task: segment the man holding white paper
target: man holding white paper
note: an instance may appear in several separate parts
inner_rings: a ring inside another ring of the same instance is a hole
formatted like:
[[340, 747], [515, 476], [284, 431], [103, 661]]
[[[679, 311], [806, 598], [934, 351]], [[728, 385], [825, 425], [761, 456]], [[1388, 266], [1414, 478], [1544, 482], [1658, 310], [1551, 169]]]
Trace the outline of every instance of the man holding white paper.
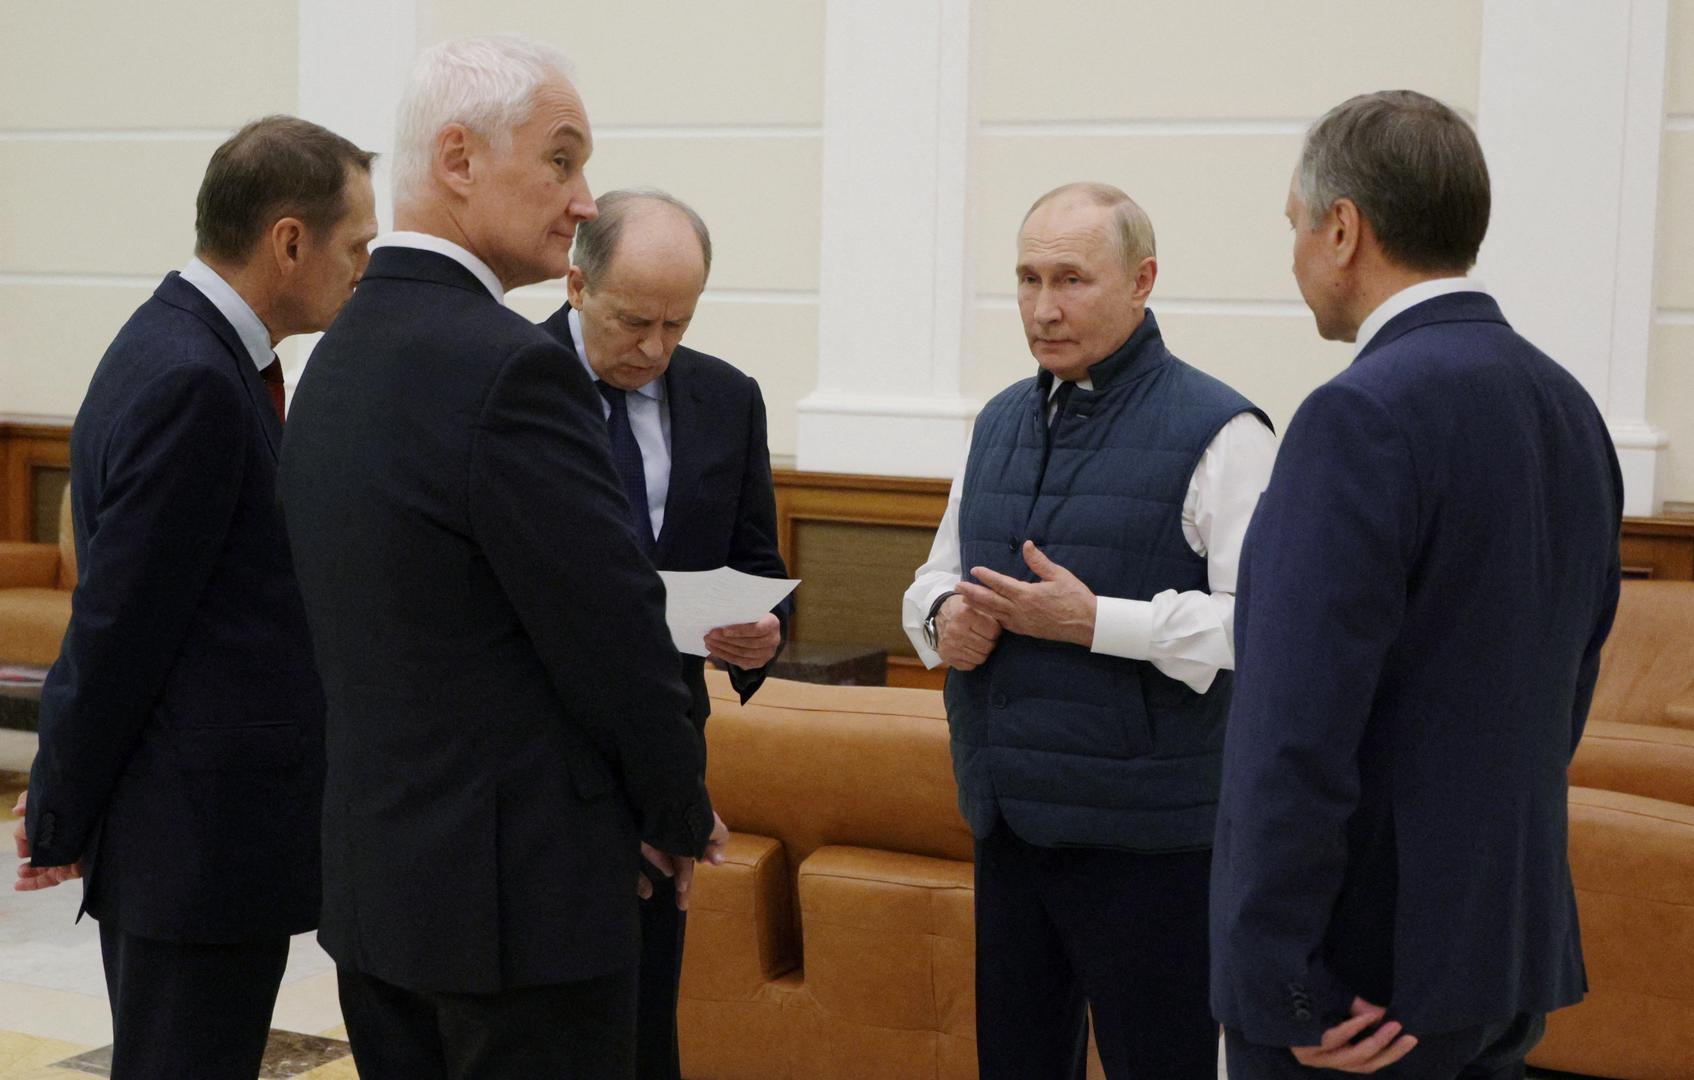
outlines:
[[[569, 302], [541, 325], [576, 355], [601, 393], [613, 458], [630, 504], [635, 537], [660, 571], [707, 571], [727, 567], [761, 578], [787, 578], [778, 548], [764, 404], [756, 381], [716, 358], [680, 346], [709, 273], [712, 249], [706, 225], [693, 210], [667, 193], [627, 189], [598, 197], [599, 218], [578, 225], [567, 287]], [[643, 951], [640, 984], [638, 1074], [643, 1080], [679, 1078], [675, 1031], [676, 989], [680, 971], [684, 922], [673, 892], [660, 880], [642, 905]], [[702, 640], [711, 658], [723, 663], [744, 702], [756, 691], [786, 639], [789, 604], [786, 600], [749, 621], [710, 628]], [[703, 729], [710, 710], [702, 657], [684, 652], [682, 674], [693, 695], [691, 718]]]

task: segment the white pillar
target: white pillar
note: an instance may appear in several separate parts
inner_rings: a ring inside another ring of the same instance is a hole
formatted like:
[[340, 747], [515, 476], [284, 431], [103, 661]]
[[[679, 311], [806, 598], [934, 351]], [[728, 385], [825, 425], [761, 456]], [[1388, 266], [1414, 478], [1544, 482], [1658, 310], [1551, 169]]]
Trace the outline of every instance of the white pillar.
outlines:
[[[391, 163], [397, 105], [418, 46], [418, 0], [362, 0], [357, 4], [340, 0], [299, 0], [298, 29], [298, 115], [343, 135], [362, 148], [379, 154], [372, 173], [379, 225], [384, 232], [392, 228]], [[290, 395], [320, 334], [292, 338], [281, 350]]]
[[969, 327], [971, 291], [966, 279], [969, 224], [973, 0], [826, 0], [818, 386], [798, 407], [797, 464], [802, 470], [949, 477], [961, 462], [964, 442], [980, 403], [961, 395], [961, 369]]
[[1667, 1], [1658, 0], [1485, 0], [1478, 127], [1491, 172], [1494, 211], [1477, 274], [1498, 297], [1513, 326], [1577, 375], [1599, 404], [1612, 431], [1625, 477], [1627, 514], [1644, 516], [1658, 511], [1657, 472], [1666, 437], [1648, 422], [1646, 406], [1653, 323], [1655, 248], [1666, 73]]

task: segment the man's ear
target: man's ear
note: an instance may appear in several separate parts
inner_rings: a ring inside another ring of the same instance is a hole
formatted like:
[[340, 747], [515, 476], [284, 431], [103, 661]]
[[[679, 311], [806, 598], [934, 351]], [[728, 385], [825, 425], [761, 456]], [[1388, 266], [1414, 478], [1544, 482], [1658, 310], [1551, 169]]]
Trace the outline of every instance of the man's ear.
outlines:
[[434, 148], [433, 169], [438, 179], [451, 190], [462, 195], [467, 194], [472, 181], [473, 161], [477, 147], [474, 143], [476, 136], [461, 123], [449, 123], [438, 132]]
[[1156, 258], [1152, 256], [1148, 256], [1141, 261], [1135, 269], [1133, 281], [1134, 288], [1133, 292], [1134, 298], [1138, 303], [1145, 304], [1154, 288], [1158, 268]]
[[586, 289], [586, 278], [580, 267], [574, 264], [568, 270], [565, 279], [568, 300], [573, 309], [581, 310], [583, 299]]
[[267, 237], [271, 254], [277, 269], [285, 275], [297, 268], [305, 253], [306, 228], [298, 218], [284, 217], [276, 221], [272, 226]]
[[1340, 198], [1332, 206], [1324, 226], [1331, 245], [1334, 262], [1337, 267], [1344, 267], [1352, 263], [1359, 253], [1366, 221], [1355, 202], [1349, 198]]

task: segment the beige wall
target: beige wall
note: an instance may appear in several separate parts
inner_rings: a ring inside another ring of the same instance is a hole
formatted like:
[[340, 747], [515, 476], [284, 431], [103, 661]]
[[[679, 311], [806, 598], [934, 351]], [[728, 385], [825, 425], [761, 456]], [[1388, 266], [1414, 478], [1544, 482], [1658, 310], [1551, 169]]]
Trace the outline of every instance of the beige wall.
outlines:
[[194, 195], [210, 152], [226, 133], [254, 116], [293, 109], [296, 98], [296, 6], [294, 2], [209, 4], [184, 0], [85, 0], [72, 4], [8, 4], [0, 44], [0, 415], [67, 419], [75, 413], [95, 364], [111, 338], [166, 270], [180, 266], [192, 253]]
[[1694, 0], [1671, 0], [1668, 44], [1667, 121], [1663, 150], [1656, 281], [1659, 310], [1654, 330], [1654, 353], [1650, 384], [1650, 420], [1668, 435], [1671, 442], [1661, 461], [1660, 491], [1666, 500], [1694, 505]]
[[[1304, 394], [1347, 362], [1349, 348], [1319, 340], [1289, 275], [1290, 249], [1283, 204], [1304, 125], [1352, 93], [1392, 86], [1420, 88], [1467, 110], [1476, 109], [1481, 33], [1480, 6], [1471, 0], [1437, 0], [1417, 5], [1381, 0], [1314, 0], [1258, 6], [1212, 2], [1127, 5], [1106, 0], [1037, 5], [989, 1], [982, 27], [973, 277], [978, 293], [975, 347], [967, 378], [970, 392], [983, 398], [1033, 370], [1015, 311], [1012, 271], [1018, 223], [1033, 198], [1062, 182], [1098, 179], [1123, 187], [1147, 209], [1158, 237], [1160, 274], [1152, 302], [1173, 352], [1231, 383], [1266, 408], [1281, 429]], [[1361, 39], [1393, 44], [1379, 50], [1359, 50]]]
[[[594, 191], [634, 185], [662, 187], [692, 204], [708, 222], [714, 241], [714, 272], [685, 344], [721, 356], [759, 380], [769, 408], [771, 453], [791, 456], [795, 443], [795, 406], [815, 385], [821, 165], [823, 0], [740, 0], [732, 4], [679, 4], [665, 0], [541, 3], [536, 0], [425, 0], [419, 25], [424, 42], [470, 33], [515, 30], [558, 45], [571, 55], [594, 128], [595, 149], [587, 171]], [[552, 312], [564, 299], [562, 286], [548, 285], [519, 290], [512, 306], [536, 319]]]

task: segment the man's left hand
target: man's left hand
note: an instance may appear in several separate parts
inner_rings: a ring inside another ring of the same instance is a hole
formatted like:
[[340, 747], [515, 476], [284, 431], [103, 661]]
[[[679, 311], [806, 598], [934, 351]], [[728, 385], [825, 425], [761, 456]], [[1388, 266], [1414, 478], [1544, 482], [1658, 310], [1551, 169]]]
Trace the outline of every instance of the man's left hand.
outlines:
[[1020, 581], [983, 567], [973, 567], [971, 573], [981, 584], [961, 581], [955, 590], [966, 597], [972, 607], [993, 616], [1005, 629], [1027, 636], [1072, 643], [1092, 647], [1097, 606], [1096, 596], [1069, 571], [1050, 560], [1031, 540], [1023, 544], [1024, 561], [1040, 580], [1032, 583]]
[[773, 659], [781, 644], [781, 623], [775, 614], [766, 614], [755, 622], [725, 626], [714, 629], [706, 634], [704, 640], [711, 658], [744, 670], [755, 670], [763, 667]]

